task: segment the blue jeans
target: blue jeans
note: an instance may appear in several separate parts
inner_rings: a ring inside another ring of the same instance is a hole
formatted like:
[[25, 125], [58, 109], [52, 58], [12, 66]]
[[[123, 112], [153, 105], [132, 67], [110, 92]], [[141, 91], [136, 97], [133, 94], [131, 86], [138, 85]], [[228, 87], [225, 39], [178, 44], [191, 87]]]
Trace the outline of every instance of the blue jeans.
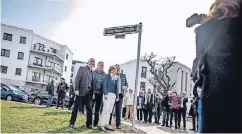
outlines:
[[51, 105], [53, 100], [53, 96], [52, 95], [48, 95], [48, 100], [47, 107], [51, 107], [49, 106]]

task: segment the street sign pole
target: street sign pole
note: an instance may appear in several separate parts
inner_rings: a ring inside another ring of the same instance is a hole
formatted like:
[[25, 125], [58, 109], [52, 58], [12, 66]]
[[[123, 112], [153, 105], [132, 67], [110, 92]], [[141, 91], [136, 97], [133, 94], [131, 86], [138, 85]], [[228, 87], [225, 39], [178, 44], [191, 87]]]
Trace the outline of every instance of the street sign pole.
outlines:
[[132, 124], [132, 128], [135, 129], [135, 121], [136, 113], [135, 115], [136, 111], [137, 97], [138, 86], [139, 72], [140, 55], [141, 47], [141, 43], [142, 27], [142, 23], [139, 23], [139, 27], [138, 40], [137, 56], [136, 67], [136, 71], [135, 84], [134, 99], [133, 104], [134, 102], [133, 107], [133, 117]]

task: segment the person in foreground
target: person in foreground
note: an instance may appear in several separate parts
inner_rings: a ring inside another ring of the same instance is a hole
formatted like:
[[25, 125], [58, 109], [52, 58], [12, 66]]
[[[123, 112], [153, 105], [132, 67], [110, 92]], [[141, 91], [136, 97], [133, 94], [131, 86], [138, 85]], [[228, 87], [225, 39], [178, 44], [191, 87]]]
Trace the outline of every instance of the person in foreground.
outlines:
[[[118, 88], [119, 98], [118, 96], [119, 100], [115, 103], [115, 109], [114, 107], [116, 114], [116, 127], [117, 129], [121, 129], [120, 124], [121, 126], [121, 114], [122, 108], [123, 98], [128, 87], [127, 78], [126, 80], [126, 75], [122, 73], [120, 73], [120, 65], [116, 64], [115, 66], [117, 70], [116, 74], [118, 77]], [[110, 114], [109, 123], [111, 125], [112, 118], [113, 114]]]
[[75, 92], [76, 96], [74, 104], [74, 107], [71, 115], [70, 124], [70, 128], [74, 128], [74, 126], [77, 116], [77, 114], [82, 103], [86, 106], [86, 128], [91, 129], [92, 129], [92, 101], [94, 94], [94, 85], [92, 68], [95, 66], [95, 59], [91, 58], [90, 60], [89, 58], [88, 65], [86, 66], [80, 67], [77, 73], [75, 81]]
[[108, 120], [113, 109], [115, 102], [117, 102], [119, 100], [118, 83], [118, 78], [116, 74], [116, 70], [117, 71], [115, 66], [110, 66], [108, 72], [108, 73], [105, 77], [103, 81], [103, 94], [104, 92], [103, 101], [103, 108], [102, 113], [100, 119], [100, 129], [104, 131], [109, 130], [113, 130], [112, 126], [110, 125], [109, 124], [109, 120]]
[[98, 124], [99, 120], [99, 117], [100, 109], [103, 97], [103, 80], [106, 74], [103, 70], [104, 66], [104, 62], [100, 61], [99, 61], [97, 65], [97, 68], [93, 73], [95, 87], [94, 94], [95, 92], [95, 99], [93, 100], [93, 104], [92, 106], [93, 108], [95, 104], [95, 113], [93, 126], [96, 128]]
[[193, 65], [193, 78], [195, 85], [199, 82], [200, 83], [195, 90], [200, 88], [201, 90], [200, 98], [198, 104], [198, 133], [242, 133], [242, 107], [241, 103], [242, 87], [242, 64], [240, 63], [242, 60], [242, 52], [241, 54], [242, 46], [242, 0], [215, 0], [208, 15], [206, 20], [196, 29], [196, 58]]

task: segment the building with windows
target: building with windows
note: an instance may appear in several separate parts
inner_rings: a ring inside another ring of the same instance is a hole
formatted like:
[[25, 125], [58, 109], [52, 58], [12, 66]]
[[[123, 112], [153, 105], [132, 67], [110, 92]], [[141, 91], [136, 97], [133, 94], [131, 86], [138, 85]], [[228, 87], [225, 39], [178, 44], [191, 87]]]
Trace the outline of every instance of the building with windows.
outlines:
[[25, 88], [26, 90], [37, 89], [43, 89], [47, 84], [50, 80], [54, 79], [56, 84], [59, 82], [61, 77], [65, 78], [67, 83], [70, 83], [70, 79], [72, 62], [73, 54], [71, 50], [67, 46], [56, 43], [41, 36], [33, 33], [33, 31], [20, 28], [3, 24], [1, 24], [1, 31], [2, 35], [1, 46], [1, 81], [5, 83], [12, 84], [21, 87]]
[[86, 66], [87, 64], [87, 62], [74, 60], [72, 62], [71, 74], [70, 81], [72, 83], [76, 82], [75, 81], [76, 75], [78, 71], [78, 69], [82, 66]]
[[[191, 69], [184, 65], [178, 62], [175, 62], [173, 66], [170, 69], [168, 75], [170, 76], [171, 80], [171, 81], [176, 83], [173, 89], [174, 92], [175, 90], [178, 94], [182, 92], [182, 91], [186, 91], [188, 97], [192, 97], [192, 91], [193, 85], [192, 81], [190, 77], [191, 73]], [[139, 74], [138, 89], [138, 93], [141, 88], [149, 89], [147, 88], [154, 89], [153, 85], [149, 83], [149, 79], [153, 77], [153, 76], [150, 72], [150, 67], [145, 61], [141, 60], [140, 61]], [[120, 63], [121, 71], [126, 75], [129, 86], [129, 88], [135, 89], [135, 82], [136, 64], [136, 60], [132, 60], [125, 63], [121, 64]]]

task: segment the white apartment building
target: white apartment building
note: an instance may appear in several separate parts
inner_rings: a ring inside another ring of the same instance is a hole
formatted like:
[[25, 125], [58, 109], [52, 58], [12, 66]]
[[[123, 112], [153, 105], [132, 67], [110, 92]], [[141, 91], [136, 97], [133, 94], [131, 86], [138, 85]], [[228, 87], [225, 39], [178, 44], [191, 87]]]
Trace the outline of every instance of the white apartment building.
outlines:
[[71, 76], [70, 83], [74, 83], [75, 81], [76, 75], [78, 71], [78, 69], [82, 66], [86, 66], [87, 64], [87, 62], [74, 60], [72, 61]]
[[43, 89], [52, 78], [55, 80], [55, 84], [57, 84], [61, 77], [65, 78], [67, 83], [70, 83], [70, 79], [72, 62], [73, 54], [71, 50], [67, 46], [59, 44], [33, 33], [33, 31], [11, 26], [3, 24], [1, 24], [1, 31], [2, 35], [1, 46], [1, 81], [6, 83], [15, 85], [20, 87], [24, 87], [26, 90], [35, 89]]
[[[178, 94], [182, 92], [182, 91], [186, 91], [188, 97], [192, 97], [192, 89], [193, 85], [192, 81], [190, 77], [191, 73], [191, 69], [184, 65], [178, 62], [177, 62], [170, 68], [169, 72], [171, 72], [168, 74], [171, 78], [172, 81], [176, 83], [173, 89], [174, 92], [175, 90]], [[148, 89], [149, 88], [153, 90], [153, 85], [149, 83], [148, 79], [153, 77], [153, 76], [150, 72], [150, 67], [145, 61], [141, 60], [140, 61], [139, 72], [138, 87], [138, 91], [136, 92], [139, 92], [140, 88], [144, 88]], [[132, 60], [125, 63], [121, 64], [120, 63], [121, 71], [126, 75], [129, 86], [129, 88], [135, 89], [135, 85], [136, 67], [136, 60]]]

